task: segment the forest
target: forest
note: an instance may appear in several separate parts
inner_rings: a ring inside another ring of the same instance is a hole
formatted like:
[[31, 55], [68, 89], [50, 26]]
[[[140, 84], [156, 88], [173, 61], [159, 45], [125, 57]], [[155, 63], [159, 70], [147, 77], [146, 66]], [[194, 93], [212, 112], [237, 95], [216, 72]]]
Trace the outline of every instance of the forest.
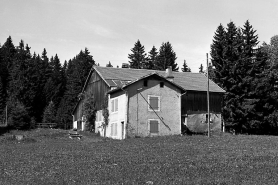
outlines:
[[[265, 43], [259, 44], [258, 37], [255, 30], [247, 19], [242, 27], [237, 27], [233, 21], [229, 22], [225, 28], [221, 23], [217, 28], [212, 39], [210, 54], [210, 64], [207, 72], [201, 63], [200, 68], [200, 72], [206, 75], [226, 91], [223, 100], [223, 107], [222, 111], [227, 131], [233, 129], [236, 133], [257, 134], [278, 134], [278, 104], [277, 100], [278, 96], [278, 78], [277, 74], [278, 64], [278, 37], [277, 35], [270, 38], [270, 43]], [[72, 118], [71, 113], [77, 101], [88, 74], [93, 65], [97, 65], [87, 48], [81, 51], [73, 58], [67, 61], [62, 62], [57, 55], [49, 57], [45, 48], [41, 54], [35, 53], [31, 53], [30, 48], [22, 39], [17, 47], [14, 44], [10, 35], [2, 46], [0, 44], [0, 122], [5, 123], [7, 120], [9, 126], [19, 129], [27, 129], [34, 128], [36, 123], [42, 122], [49, 123], [53, 122], [57, 123], [57, 127], [67, 129], [71, 128], [72, 124]], [[130, 68], [164, 70], [171, 65], [174, 71], [180, 71], [176, 61], [177, 57], [170, 42], [163, 42], [158, 50], [154, 45], [147, 54], [144, 47], [138, 39], [127, 56]], [[184, 61], [181, 72], [190, 72], [191, 70], [184, 59]], [[114, 67], [109, 60], [107, 67]], [[8, 116], [8, 120], [4, 119]]]

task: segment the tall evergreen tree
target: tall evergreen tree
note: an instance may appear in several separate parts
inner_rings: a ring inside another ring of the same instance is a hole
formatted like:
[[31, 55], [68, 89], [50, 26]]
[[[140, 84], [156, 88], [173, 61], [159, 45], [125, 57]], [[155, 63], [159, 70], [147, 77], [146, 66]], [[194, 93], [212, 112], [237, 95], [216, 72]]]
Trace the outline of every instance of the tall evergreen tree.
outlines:
[[52, 102], [54, 101], [50, 101], [50, 102], [46, 108], [45, 109], [43, 116], [43, 122], [46, 123], [55, 123], [56, 120], [55, 115], [56, 112], [54, 103]]
[[[2, 94], [2, 98], [5, 103], [4, 103], [5, 105], [8, 99], [8, 91], [10, 79], [10, 69], [12, 68], [14, 56], [16, 52], [16, 50], [14, 44], [13, 44], [11, 36], [9, 36], [4, 44], [2, 45], [0, 53], [1, 58], [0, 63], [0, 74], [2, 81], [2, 89], [3, 87]], [[3, 111], [3, 107], [1, 108], [0, 106], [0, 112]]]
[[130, 68], [142, 69], [146, 60], [146, 56], [145, 49], [143, 45], [142, 46], [139, 40], [134, 44], [134, 46], [131, 50], [131, 51], [133, 53], [129, 54], [128, 55], [130, 66]]
[[85, 47], [85, 51], [81, 51], [78, 55], [71, 60], [69, 60], [69, 61], [66, 73], [67, 77], [66, 91], [59, 105], [58, 112], [57, 110], [57, 115], [58, 121], [60, 125], [64, 125], [64, 128], [68, 128], [67, 124], [72, 122], [72, 118], [71, 113], [73, 111], [74, 107], [78, 101], [78, 95], [82, 90], [82, 88], [85, 82], [91, 68], [95, 63], [95, 62], [87, 49]]
[[154, 45], [150, 51], [149, 51], [148, 55], [144, 68], [147, 69], [154, 69], [154, 67], [157, 62], [157, 58], [158, 54], [157, 50], [155, 46]]
[[173, 50], [172, 45], [168, 42], [164, 43], [162, 43], [161, 48], [160, 46], [159, 53], [157, 59], [157, 63], [155, 65], [155, 69], [160, 70], [165, 70], [170, 66], [172, 66], [172, 70], [174, 71], [178, 71], [179, 69], [177, 62], [176, 64], [175, 62], [177, 58], [175, 52]]
[[182, 71], [183, 72], [191, 72], [191, 70], [188, 66], [186, 62], [186, 60], [184, 60]]

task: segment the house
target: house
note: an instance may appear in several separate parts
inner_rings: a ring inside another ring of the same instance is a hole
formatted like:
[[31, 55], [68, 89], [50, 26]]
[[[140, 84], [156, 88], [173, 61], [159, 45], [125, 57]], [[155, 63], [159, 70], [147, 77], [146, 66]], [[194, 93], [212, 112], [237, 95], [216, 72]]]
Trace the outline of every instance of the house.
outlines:
[[[190, 130], [194, 132], [207, 132], [207, 79], [205, 75], [199, 73], [177, 72], [173, 72], [170, 67], [165, 71], [148, 70], [144, 69], [116, 68], [93, 66], [84, 85], [82, 92], [88, 92], [93, 93], [96, 101], [97, 116], [95, 124], [95, 131], [104, 135], [102, 108], [106, 94], [108, 94], [109, 100], [109, 123], [105, 130], [106, 136], [118, 139], [129, 137], [157, 135], [164, 135], [181, 134], [184, 124]], [[221, 111], [222, 105], [222, 96], [225, 91], [218, 86], [214, 82], [210, 81], [210, 106], [211, 114], [210, 125], [212, 131], [219, 131], [223, 128]], [[84, 130], [84, 121], [82, 113], [82, 108], [83, 100], [81, 99], [77, 104], [73, 112], [73, 128]]]
[[110, 101], [109, 106], [109, 123], [106, 135], [116, 139], [123, 139], [127, 137], [141, 137], [163, 135], [177, 135], [181, 133], [181, 95], [186, 92], [182, 87], [170, 81], [166, 78], [155, 73], [150, 74], [142, 77], [123, 86], [108, 92]]

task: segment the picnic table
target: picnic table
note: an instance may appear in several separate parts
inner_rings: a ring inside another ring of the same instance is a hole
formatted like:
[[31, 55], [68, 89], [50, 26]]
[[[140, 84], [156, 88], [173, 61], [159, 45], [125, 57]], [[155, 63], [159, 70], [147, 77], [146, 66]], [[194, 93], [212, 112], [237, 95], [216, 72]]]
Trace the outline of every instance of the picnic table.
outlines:
[[69, 138], [74, 139], [72, 138], [76, 138], [80, 140], [82, 138], [82, 134], [81, 136], [78, 132], [69, 132]]
[[55, 123], [36, 123], [36, 127], [39, 128], [53, 128], [57, 126], [57, 124]]

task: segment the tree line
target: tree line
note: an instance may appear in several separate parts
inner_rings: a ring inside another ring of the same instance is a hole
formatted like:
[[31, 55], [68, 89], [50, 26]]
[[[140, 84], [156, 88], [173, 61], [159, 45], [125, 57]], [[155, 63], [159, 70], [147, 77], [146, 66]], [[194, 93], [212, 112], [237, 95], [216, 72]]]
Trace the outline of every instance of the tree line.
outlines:
[[[226, 91], [223, 100], [223, 115], [225, 124], [227, 129], [233, 129], [239, 133], [262, 134], [278, 134], [278, 99], [278, 36], [273, 36], [270, 40], [269, 44], [263, 43], [259, 46], [258, 36], [249, 21], [246, 21], [242, 27], [237, 27], [231, 20], [225, 28], [221, 23], [217, 28], [211, 44], [211, 62], [208, 73], [210, 79], [211, 79]], [[7, 107], [8, 111], [8, 123], [15, 128], [33, 128], [35, 123], [42, 122], [56, 122], [60, 128], [69, 128], [72, 124], [72, 118], [71, 113], [78, 100], [79, 95], [92, 66], [96, 64], [88, 49], [81, 50], [75, 57], [67, 61], [62, 64], [57, 54], [48, 58], [46, 48], [39, 54], [35, 53], [31, 54], [30, 47], [21, 40], [18, 46], [14, 46], [11, 36], [6, 41], [0, 48], [0, 122], [4, 122]], [[176, 62], [177, 58], [172, 46], [169, 42], [162, 43], [158, 51], [154, 45], [147, 54], [143, 46], [138, 39], [128, 56], [130, 68], [144, 69], [165, 70], [168, 66], [172, 66], [173, 71], [178, 71], [179, 68]], [[184, 60], [182, 71], [187, 72], [191, 71]], [[106, 67], [113, 67], [110, 60]], [[202, 63], [199, 71], [204, 73]]]
[[[129, 67], [131, 68], [140, 69], [161, 70], [165, 70], [170, 66], [171, 66], [173, 71], [178, 71], [179, 69], [178, 65], [176, 62], [177, 57], [170, 42], [163, 42], [160, 47], [158, 51], [154, 45], [148, 53], [145, 52], [145, 47], [141, 44], [140, 40], [137, 40], [137, 42], [135, 42], [134, 46], [131, 50], [131, 54], [128, 54], [129, 63]], [[191, 70], [188, 66], [185, 60], [184, 61], [182, 71], [183, 72], [191, 72]], [[108, 65], [108, 68], [111, 64], [110, 61]]]
[[259, 134], [278, 134], [278, 100], [278, 85], [278, 78], [277, 74], [278, 64], [278, 35], [271, 38], [270, 44], [263, 43], [259, 46], [258, 36], [255, 30], [247, 19], [242, 28], [235, 25], [232, 21], [228, 23], [226, 29], [221, 23], [218, 27], [214, 35], [210, 53], [212, 65], [209, 66], [209, 77], [226, 91], [223, 100], [223, 114], [226, 128], [233, 129], [238, 133]]
[[72, 118], [71, 113], [78, 99], [78, 94], [80, 93], [84, 83], [91, 68], [95, 63], [88, 49], [82, 50], [73, 58], [61, 65], [60, 59], [57, 54], [53, 57], [48, 58], [46, 49], [44, 49], [41, 55], [35, 53], [31, 54], [30, 47], [21, 40], [18, 46], [14, 45], [10, 36], [9, 36], [4, 44], [0, 47], [0, 122], [5, 122], [6, 112], [7, 107], [8, 119], [8, 124], [14, 128], [23, 129], [33, 128], [37, 122], [51, 122], [57, 123], [60, 128], [68, 128], [72, 123]]

